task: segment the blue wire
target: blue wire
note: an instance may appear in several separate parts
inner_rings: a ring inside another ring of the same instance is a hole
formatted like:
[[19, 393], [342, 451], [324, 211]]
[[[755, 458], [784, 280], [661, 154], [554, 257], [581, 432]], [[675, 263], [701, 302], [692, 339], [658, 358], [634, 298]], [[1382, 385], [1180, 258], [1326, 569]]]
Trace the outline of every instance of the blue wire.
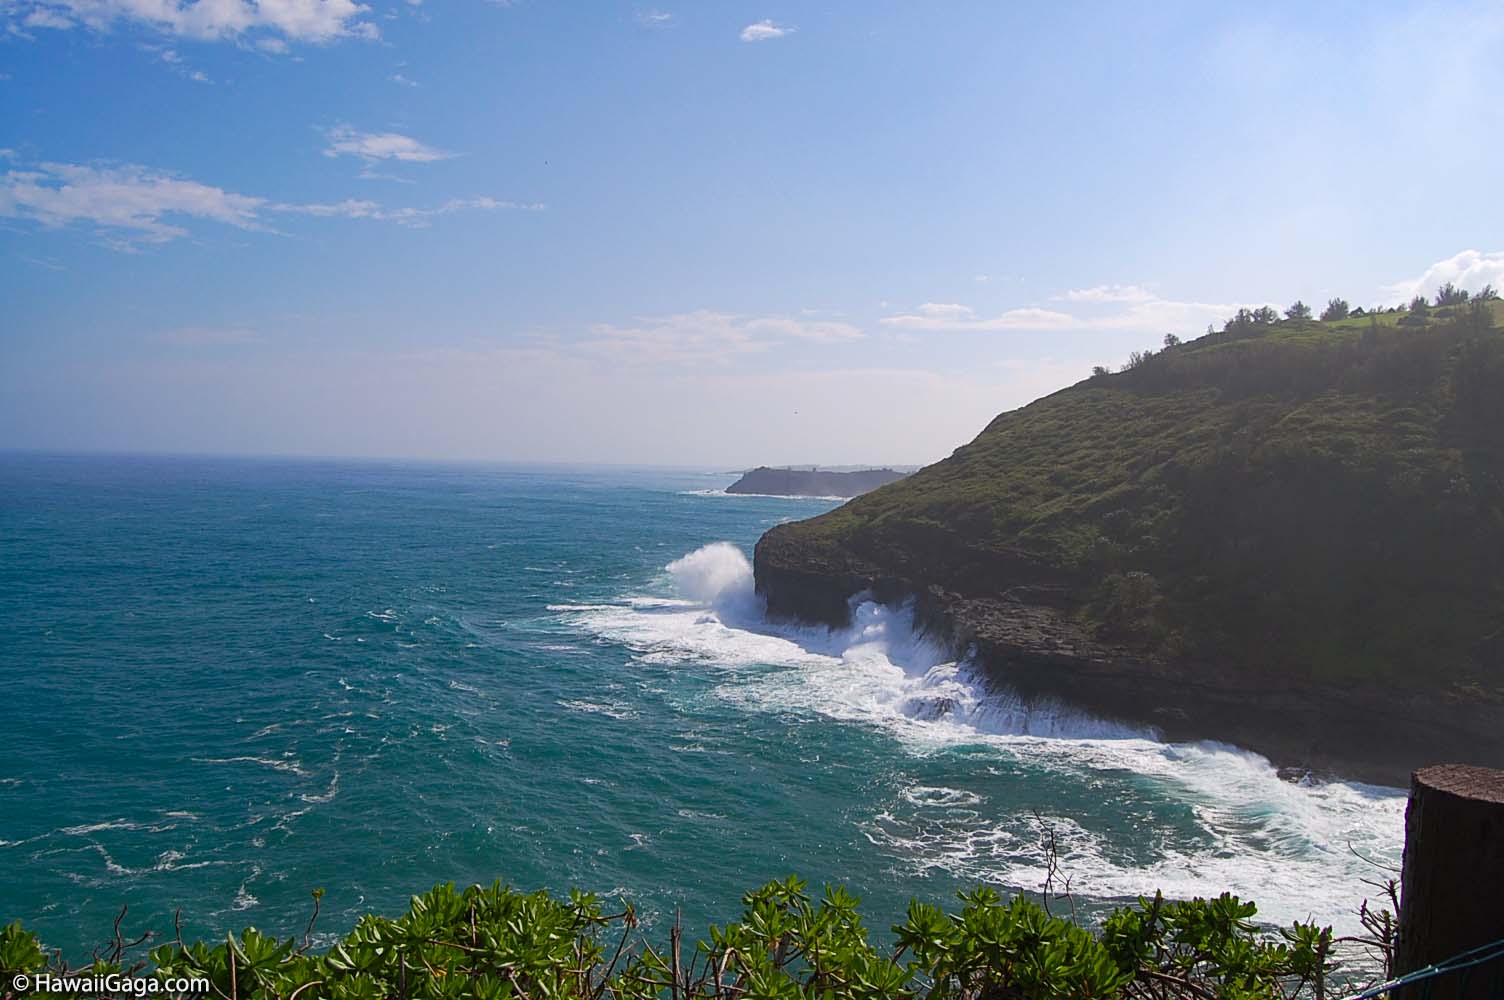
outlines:
[[[1504, 939], [1465, 951], [1442, 962], [1431, 965], [1370, 988], [1344, 1000], [1366, 1000], [1399, 987], [1440, 976], [1446, 973], [1471, 968], [1504, 956]], [[1491, 952], [1474, 959], [1482, 952]]]

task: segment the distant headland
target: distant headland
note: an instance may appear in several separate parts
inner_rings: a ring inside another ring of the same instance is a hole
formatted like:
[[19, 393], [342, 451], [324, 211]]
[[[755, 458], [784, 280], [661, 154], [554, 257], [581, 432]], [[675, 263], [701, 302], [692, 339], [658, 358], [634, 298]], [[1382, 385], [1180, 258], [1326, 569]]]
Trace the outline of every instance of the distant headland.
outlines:
[[843, 471], [824, 471], [817, 468], [774, 468], [762, 466], [743, 473], [739, 479], [725, 491], [731, 494], [752, 494], [782, 496], [814, 496], [852, 498], [903, 478], [907, 473], [890, 468]]

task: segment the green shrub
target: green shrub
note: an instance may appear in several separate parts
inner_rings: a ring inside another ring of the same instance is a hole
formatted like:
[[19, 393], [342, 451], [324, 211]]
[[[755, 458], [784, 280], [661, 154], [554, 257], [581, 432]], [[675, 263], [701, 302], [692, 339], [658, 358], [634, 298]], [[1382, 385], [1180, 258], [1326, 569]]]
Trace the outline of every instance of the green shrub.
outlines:
[[[203, 977], [211, 982], [210, 996], [238, 1000], [449, 998], [624, 1000], [1040, 1000], [1290, 1000], [1307, 995], [1320, 1000], [1330, 970], [1331, 929], [1298, 923], [1274, 936], [1255, 928], [1255, 906], [1231, 896], [1170, 903], [1159, 896], [1116, 910], [1092, 933], [1022, 895], [1007, 901], [987, 887], [961, 895], [958, 913], [912, 901], [890, 949], [872, 944], [858, 912], [858, 900], [842, 888], [829, 887], [814, 901], [801, 880], [790, 878], [747, 893], [740, 921], [710, 928], [708, 939], [686, 948], [677, 926], [656, 946], [644, 939], [632, 907], [608, 915], [596, 896], [573, 892], [565, 900], [497, 885], [459, 890], [447, 883], [413, 899], [407, 913], [395, 919], [369, 915], [327, 953], [313, 953], [294, 939], [278, 940], [251, 928], [218, 944], [162, 944], [132, 970], [159, 977]], [[13, 923], [0, 932], [0, 960], [7, 991], [15, 973], [68, 972], [54, 957], [50, 964], [35, 936]], [[96, 976], [121, 969], [124, 953], [117, 930], [116, 945], [87, 971]]]

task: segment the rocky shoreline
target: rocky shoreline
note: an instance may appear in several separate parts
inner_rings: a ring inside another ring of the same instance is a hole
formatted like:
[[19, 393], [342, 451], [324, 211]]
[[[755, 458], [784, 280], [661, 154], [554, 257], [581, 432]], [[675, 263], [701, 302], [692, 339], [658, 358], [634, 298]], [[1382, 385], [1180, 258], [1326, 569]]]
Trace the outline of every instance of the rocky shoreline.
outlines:
[[1209, 663], [1174, 663], [1100, 640], [1083, 627], [1075, 613], [1079, 606], [1069, 587], [1053, 582], [1026, 583], [967, 593], [908, 577], [843, 550], [804, 550], [782, 525], [767, 532], [755, 547], [755, 582], [771, 617], [836, 627], [848, 625], [850, 597], [865, 592], [886, 605], [913, 602], [917, 627], [959, 656], [970, 654], [994, 682], [1029, 700], [1054, 699], [1111, 720], [1153, 728], [1167, 741], [1215, 740], [1258, 752], [1280, 767], [1391, 786], [1405, 786], [1414, 767], [1437, 761], [1486, 761], [1504, 756], [1504, 735], [1498, 706], [1484, 701], [1348, 685], [1338, 686], [1269, 679]]

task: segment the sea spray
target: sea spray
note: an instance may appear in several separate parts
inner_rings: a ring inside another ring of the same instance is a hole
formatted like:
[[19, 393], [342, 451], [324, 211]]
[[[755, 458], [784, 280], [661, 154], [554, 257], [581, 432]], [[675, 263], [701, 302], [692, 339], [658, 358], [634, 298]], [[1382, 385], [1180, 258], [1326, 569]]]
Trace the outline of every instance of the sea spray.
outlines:
[[[942, 786], [908, 783], [859, 827], [863, 836], [917, 874], [938, 869], [960, 878], [1037, 890], [1046, 871], [1033, 812], [1038, 807], [1052, 828], [1076, 890], [1089, 897], [1111, 899], [1163, 890], [1175, 897], [1231, 891], [1259, 900], [1263, 917], [1281, 922], [1313, 915], [1350, 930], [1372, 868], [1360, 855], [1388, 864], [1397, 860], [1404, 797], [1396, 790], [1343, 782], [1287, 782], [1262, 756], [1213, 742], [1166, 744], [1151, 728], [1101, 719], [1050, 699], [1025, 699], [915, 631], [912, 610], [854, 597], [850, 626], [836, 629], [768, 622], [756, 601], [750, 564], [737, 547], [720, 541], [695, 550], [667, 566], [668, 597], [628, 597], [615, 607], [583, 609], [570, 616], [577, 625], [633, 650], [643, 662], [662, 666], [693, 665], [726, 671], [715, 695], [747, 712], [808, 713], [885, 732], [921, 767], [957, 771], [955, 755], [966, 764]], [[986, 790], [1012, 775], [1008, 800]]]
[[676, 588], [683, 597], [725, 614], [748, 619], [761, 612], [756, 598], [752, 566], [740, 549], [728, 542], [717, 542], [702, 547], [669, 564], [665, 569], [673, 578]]

